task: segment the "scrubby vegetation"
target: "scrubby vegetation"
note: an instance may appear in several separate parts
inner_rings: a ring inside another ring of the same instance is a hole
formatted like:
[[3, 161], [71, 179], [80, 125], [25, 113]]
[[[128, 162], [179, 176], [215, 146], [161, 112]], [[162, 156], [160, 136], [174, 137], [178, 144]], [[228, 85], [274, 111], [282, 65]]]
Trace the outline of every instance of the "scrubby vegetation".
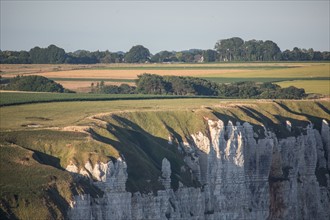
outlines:
[[55, 92], [59, 93], [68, 92], [73, 92], [66, 89], [61, 85], [57, 83], [52, 80], [42, 76], [38, 76], [33, 75], [29, 76], [17, 76], [13, 78], [9, 79], [1, 79], [0, 82], [0, 89], [7, 90], [27, 91], [44, 92]]

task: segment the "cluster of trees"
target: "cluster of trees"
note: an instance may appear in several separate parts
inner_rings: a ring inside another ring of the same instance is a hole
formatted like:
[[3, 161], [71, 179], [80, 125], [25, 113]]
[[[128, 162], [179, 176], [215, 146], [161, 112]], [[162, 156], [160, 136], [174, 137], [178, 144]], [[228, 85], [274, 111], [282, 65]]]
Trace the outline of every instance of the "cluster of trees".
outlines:
[[34, 75], [30, 76], [17, 76], [13, 78], [9, 79], [5, 79], [1, 77], [0, 78], [0, 89], [5, 90], [26, 91], [47, 92], [55, 92], [62, 93], [67, 92], [65, 93], [72, 92], [72, 91], [65, 89], [62, 85], [55, 82], [54, 81], [42, 76], [37, 76]]
[[264, 83], [248, 82], [242, 82], [226, 84], [212, 82], [204, 79], [191, 77], [169, 76], [161, 76], [153, 74], [145, 74], [137, 76], [139, 77], [136, 81], [137, 88], [136, 86], [137, 93], [148, 94], [175, 95], [194, 95], [217, 96], [229, 98], [262, 98], [271, 99], [275, 98], [292, 99], [300, 99], [306, 96], [304, 89], [299, 89], [295, 87], [282, 88], [279, 86], [268, 82]]
[[302, 49], [295, 47], [292, 51], [288, 50], [283, 51], [281, 55], [281, 60], [286, 61], [297, 61], [295, 60], [304, 61], [316, 61], [325, 60], [329, 61], [330, 59], [330, 52], [324, 51], [326, 52], [315, 51], [311, 48], [307, 50], [308, 49]]
[[300, 49], [296, 47], [291, 51], [286, 49], [283, 53], [275, 42], [268, 40], [264, 41], [260, 40], [251, 40], [245, 41], [237, 36], [232, 38], [219, 40], [215, 45], [214, 50], [210, 49], [206, 50], [192, 49], [184, 51], [162, 51], [152, 55], [148, 49], [141, 45], [133, 46], [127, 53], [121, 52], [97, 51], [93, 52], [81, 50], [71, 53], [66, 53], [62, 48], [52, 45], [46, 48], [35, 47], [28, 51], [0, 51], [0, 63], [9, 63], [7, 64], [21, 63], [25, 64], [30, 63], [45, 63], [56, 64], [60, 63], [81, 64], [110, 63], [119, 63], [123, 62], [130, 63], [140, 63], [151, 62], [155, 63], [172, 62], [183, 62], [187, 63], [202, 62], [219, 62], [242, 61], [317, 61], [330, 60], [330, 51], [321, 52], [310, 49]]
[[151, 57], [150, 62], [155, 63], [160, 63], [177, 62], [190, 63], [203, 62], [203, 50], [195, 49], [192, 49], [188, 50], [176, 52], [174, 51], [162, 51], [158, 53], [157, 53]]
[[91, 52], [84, 50], [78, 50], [78, 51], [71, 53], [66, 54], [65, 63], [74, 64], [85, 64], [106, 63], [119, 63], [123, 62], [124, 58], [124, 57], [123, 53], [112, 53], [108, 51], [99, 51]]
[[175, 95], [197, 95], [214, 96], [218, 95], [216, 91], [217, 84], [213, 82], [203, 79], [191, 77], [171, 76], [163, 76], [152, 74], [143, 74], [138, 76], [138, 78], [136, 81], [136, 85], [137, 85], [136, 89], [138, 93], [147, 94]]
[[112, 53], [108, 51], [98, 51], [92, 52], [84, 50], [79, 50], [74, 52], [66, 53], [65, 50], [54, 45], [51, 45], [46, 48], [35, 47], [28, 51], [0, 51], [0, 63], [7, 64], [61, 64], [65, 63], [72, 64], [85, 64], [108, 63], [120, 63], [124, 61], [124, 53], [122, 52]]
[[315, 61], [330, 60], [330, 53], [326, 51], [325, 52], [315, 51], [312, 49], [300, 49], [296, 47], [291, 51], [289, 50], [281, 51], [277, 44], [272, 41], [268, 40], [267, 41], [255, 40], [243, 41], [241, 38], [235, 37], [227, 39], [220, 40], [216, 43], [215, 48], [219, 56], [219, 61]]
[[275, 61], [281, 59], [281, 51], [277, 44], [271, 41], [259, 41], [255, 40], [243, 41], [241, 38], [235, 37], [233, 38], [220, 40], [216, 43], [215, 48], [219, 55], [219, 61]]
[[201, 78], [174, 76], [163, 76], [144, 73], [146, 74], [139, 75], [136, 81], [136, 87], [123, 84], [119, 86], [111, 85], [104, 85], [104, 82], [101, 82], [96, 85], [92, 84], [92, 93], [123, 94], [142, 94], [165, 95], [170, 95], [193, 96], [197, 95], [208, 96], [217, 96], [225, 98], [253, 98], [274, 99], [278, 98], [283, 99], [300, 99], [306, 96], [304, 89], [299, 89], [295, 87], [282, 88], [278, 85], [267, 82], [266, 83], [244, 82], [225, 84], [216, 83]]
[[105, 82], [103, 81], [100, 82], [95, 85], [93, 82], [91, 85], [91, 93], [106, 94], [135, 94], [136, 92], [136, 88], [135, 86], [131, 86], [127, 84], [121, 84], [120, 86], [112, 85], [105, 85]]

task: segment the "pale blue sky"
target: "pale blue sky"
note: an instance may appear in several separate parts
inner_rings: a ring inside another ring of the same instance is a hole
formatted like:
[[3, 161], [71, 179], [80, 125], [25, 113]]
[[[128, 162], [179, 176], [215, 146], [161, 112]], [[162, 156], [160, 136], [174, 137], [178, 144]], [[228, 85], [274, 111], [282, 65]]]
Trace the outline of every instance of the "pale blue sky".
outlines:
[[255, 39], [260, 40], [272, 40], [278, 44], [281, 50], [290, 49], [296, 46], [300, 48], [312, 48], [323, 51], [329, 51], [329, 13], [330, 9], [329, 0], [323, 1], [48, 1], [7, 1], [1, 0], [1, 33], [0, 46], [1, 50], [28, 50], [35, 46], [46, 47], [52, 43], [69, 51], [74, 51], [79, 49], [94, 50], [127, 51], [134, 45], [141, 44], [148, 48], [153, 54], [162, 50], [182, 50], [194, 48], [203, 49], [213, 49], [217, 40], [238, 36], [245, 40]]

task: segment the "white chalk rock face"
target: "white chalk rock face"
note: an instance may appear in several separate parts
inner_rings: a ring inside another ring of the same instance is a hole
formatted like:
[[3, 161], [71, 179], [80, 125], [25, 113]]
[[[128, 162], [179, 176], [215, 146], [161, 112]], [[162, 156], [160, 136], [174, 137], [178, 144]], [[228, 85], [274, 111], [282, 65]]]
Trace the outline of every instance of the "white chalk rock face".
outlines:
[[[265, 128], [265, 137], [257, 139], [252, 125], [228, 122], [227, 127], [222, 120], [215, 121], [208, 120], [208, 131], [191, 134], [191, 141], [183, 160], [195, 178], [203, 186], [199, 188], [188, 187], [181, 185], [175, 192], [171, 187], [171, 163], [164, 157], [162, 161], [160, 181], [164, 186], [165, 190], [160, 190], [156, 193], [144, 194], [126, 192], [125, 185], [127, 178], [127, 165], [122, 159], [104, 164], [99, 162], [93, 166], [88, 162], [85, 166], [83, 171], [96, 180], [95, 184], [104, 192], [103, 198], [92, 198], [88, 195], [82, 195], [76, 196], [68, 213], [69, 219], [170, 219], [231, 219], [330, 219], [330, 200], [329, 155], [330, 133], [328, 124], [324, 119], [320, 133], [309, 124], [302, 135], [296, 137], [280, 138]], [[81, 173], [76, 166], [71, 165], [66, 168], [71, 172]]]

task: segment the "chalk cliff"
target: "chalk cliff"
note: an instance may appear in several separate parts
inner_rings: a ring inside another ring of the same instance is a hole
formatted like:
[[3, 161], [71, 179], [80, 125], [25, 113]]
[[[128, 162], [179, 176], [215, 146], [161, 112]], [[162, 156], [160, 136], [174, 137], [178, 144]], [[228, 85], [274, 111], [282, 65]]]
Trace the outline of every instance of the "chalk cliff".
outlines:
[[93, 165], [88, 162], [80, 169], [73, 164], [67, 167], [69, 171], [94, 179], [94, 184], [104, 191], [103, 197], [93, 198], [89, 195], [79, 195], [75, 196], [68, 214], [68, 219], [330, 219], [330, 181], [329, 177], [330, 161], [330, 135], [328, 123], [324, 120], [320, 131], [314, 129], [312, 124], [308, 125], [300, 135], [283, 138], [278, 137], [266, 127], [262, 136], [255, 133], [252, 125], [246, 122], [242, 124], [229, 121], [226, 126], [222, 120], [207, 120], [207, 130], [192, 134], [188, 137], [189, 143], [183, 144], [171, 137], [170, 145], [178, 142], [178, 146], [184, 146], [181, 155], [185, 165], [189, 170], [193, 179], [199, 183], [198, 187], [188, 187], [180, 182], [177, 188], [172, 187], [171, 180], [174, 175], [171, 171], [173, 166], [167, 158], [162, 158], [160, 171], [159, 183], [164, 186], [162, 190], [148, 193], [134, 192], [128, 192], [125, 184], [128, 178], [127, 165], [123, 157], [107, 163], [98, 163]]

